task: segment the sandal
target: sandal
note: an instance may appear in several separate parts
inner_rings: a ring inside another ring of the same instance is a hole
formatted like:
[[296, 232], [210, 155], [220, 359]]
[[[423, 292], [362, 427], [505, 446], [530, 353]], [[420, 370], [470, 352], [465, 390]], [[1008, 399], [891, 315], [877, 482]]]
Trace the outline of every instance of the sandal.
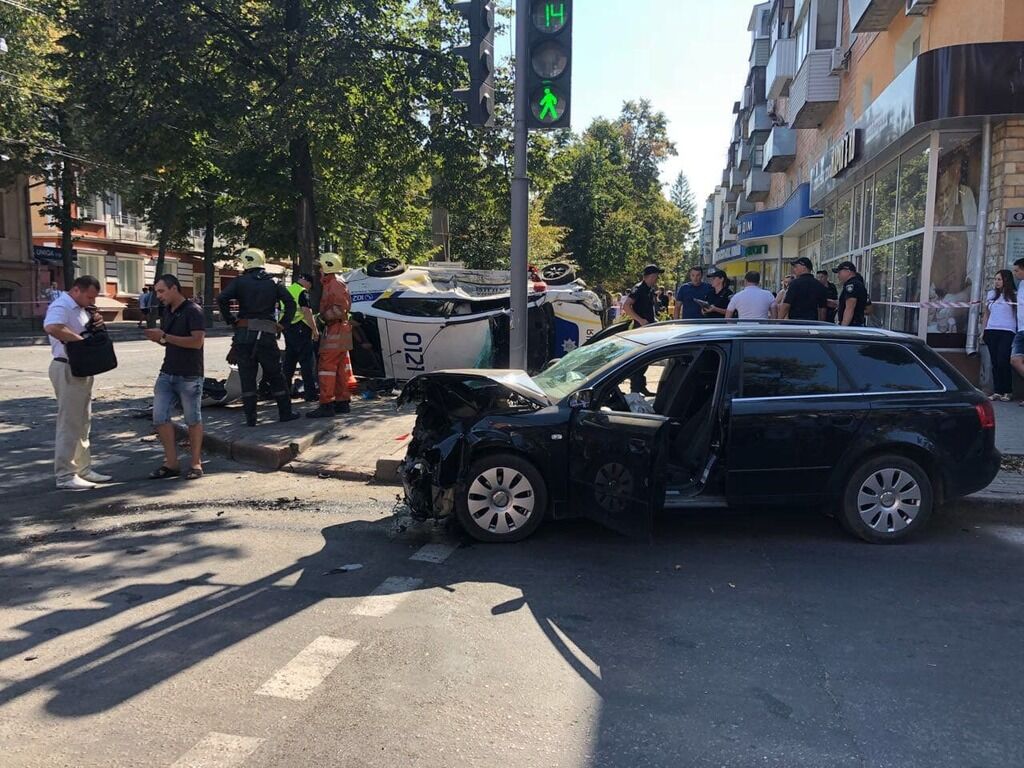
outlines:
[[180, 469], [172, 469], [162, 465], [162, 466], [149, 474], [149, 479], [163, 479], [180, 476]]
[[202, 478], [204, 473], [202, 467], [191, 467], [185, 476], [185, 480], [193, 480], [197, 479]]

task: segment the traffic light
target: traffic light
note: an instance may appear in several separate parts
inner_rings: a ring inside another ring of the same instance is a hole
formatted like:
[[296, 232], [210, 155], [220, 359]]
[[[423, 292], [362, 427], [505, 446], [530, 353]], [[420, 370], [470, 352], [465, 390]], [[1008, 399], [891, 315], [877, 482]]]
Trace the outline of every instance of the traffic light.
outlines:
[[494, 48], [495, 0], [469, 0], [455, 4], [454, 8], [468, 21], [470, 34], [470, 45], [455, 49], [455, 53], [467, 61], [471, 81], [469, 89], [456, 91], [455, 95], [467, 104], [470, 124], [492, 128], [495, 119], [494, 98]]
[[530, 105], [527, 116], [528, 126], [530, 130], [549, 130], [569, 127], [571, 108], [571, 71], [573, 4], [572, 0], [532, 0], [531, 5], [528, 41], [529, 55], [526, 68], [527, 86], [527, 95]]

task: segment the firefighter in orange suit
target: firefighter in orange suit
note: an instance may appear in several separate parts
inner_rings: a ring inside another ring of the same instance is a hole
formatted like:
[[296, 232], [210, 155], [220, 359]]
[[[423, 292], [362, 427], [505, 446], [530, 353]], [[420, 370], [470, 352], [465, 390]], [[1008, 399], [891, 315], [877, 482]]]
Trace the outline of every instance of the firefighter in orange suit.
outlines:
[[338, 275], [342, 270], [342, 260], [337, 254], [327, 253], [320, 257], [322, 291], [319, 314], [327, 326], [320, 339], [318, 372], [319, 378], [319, 406], [306, 415], [310, 418], [322, 418], [349, 413], [351, 396], [348, 384], [349, 353], [353, 345], [352, 328], [348, 320], [351, 303], [351, 298], [347, 287]]

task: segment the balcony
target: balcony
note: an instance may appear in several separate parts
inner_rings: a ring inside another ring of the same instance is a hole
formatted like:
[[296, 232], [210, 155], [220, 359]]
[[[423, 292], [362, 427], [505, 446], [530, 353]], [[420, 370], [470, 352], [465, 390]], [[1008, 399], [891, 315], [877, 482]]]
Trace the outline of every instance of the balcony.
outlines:
[[[740, 194], [736, 203], [736, 212], [738, 216], [755, 211], [755, 204], [747, 198], [745, 192]], [[746, 184], [746, 180], [744, 180], [744, 187]]]
[[766, 70], [767, 77], [768, 99], [778, 99], [788, 95], [792, 81], [797, 72], [796, 43], [795, 38], [778, 39], [773, 49]]
[[773, 123], [768, 114], [767, 105], [763, 104], [757, 106], [752, 109], [748, 118], [747, 129], [747, 134], [753, 139], [763, 139], [766, 134], [772, 130]]
[[753, 168], [748, 174], [745, 185], [745, 198], [752, 203], [765, 202], [768, 198], [771, 190], [770, 175], [757, 168]]
[[886, 31], [897, 15], [906, 8], [905, 0], [850, 0], [850, 15], [853, 32], [858, 33]]
[[810, 52], [804, 60], [791, 85], [789, 101], [790, 127], [801, 129], [818, 129], [838, 103], [840, 96], [840, 78], [832, 72], [833, 53], [831, 49]]
[[764, 146], [764, 154], [763, 171], [770, 173], [780, 173], [786, 171], [796, 160], [796, 133], [792, 128], [777, 126], [772, 129]]
[[748, 170], [749, 164], [749, 145], [744, 142], [740, 142], [733, 145], [734, 146], [732, 167], [738, 168], [744, 173]]
[[771, 42], [770, 37], [759, 37], [754, 39], [750, 57], [750, 68], [766, 67], [768, 63], [771, 51]]
[[730, 174], [729, 191], [738, 193], [743, 191], [745, 186], [745, 173], [737, 168], [732, 168]]

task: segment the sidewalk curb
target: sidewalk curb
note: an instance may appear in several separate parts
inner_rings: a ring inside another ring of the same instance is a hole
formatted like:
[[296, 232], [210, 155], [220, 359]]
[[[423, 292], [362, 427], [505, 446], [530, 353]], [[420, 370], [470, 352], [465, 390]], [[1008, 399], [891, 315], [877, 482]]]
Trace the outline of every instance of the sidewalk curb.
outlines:
[[[310, 447], [328, 430], [326, 428], [319, 432], [306, 435], [299, 439], [291, 441], [285, 445], [274, 446], [220, 437], [214, 433], [205, 433], [203, 439], [203, 448], [236, 461], [251, 464], [273, 471], [278, 471]], [[175, 433], [179, 439], [188, 436], [187, 426], [174, 422]]]

